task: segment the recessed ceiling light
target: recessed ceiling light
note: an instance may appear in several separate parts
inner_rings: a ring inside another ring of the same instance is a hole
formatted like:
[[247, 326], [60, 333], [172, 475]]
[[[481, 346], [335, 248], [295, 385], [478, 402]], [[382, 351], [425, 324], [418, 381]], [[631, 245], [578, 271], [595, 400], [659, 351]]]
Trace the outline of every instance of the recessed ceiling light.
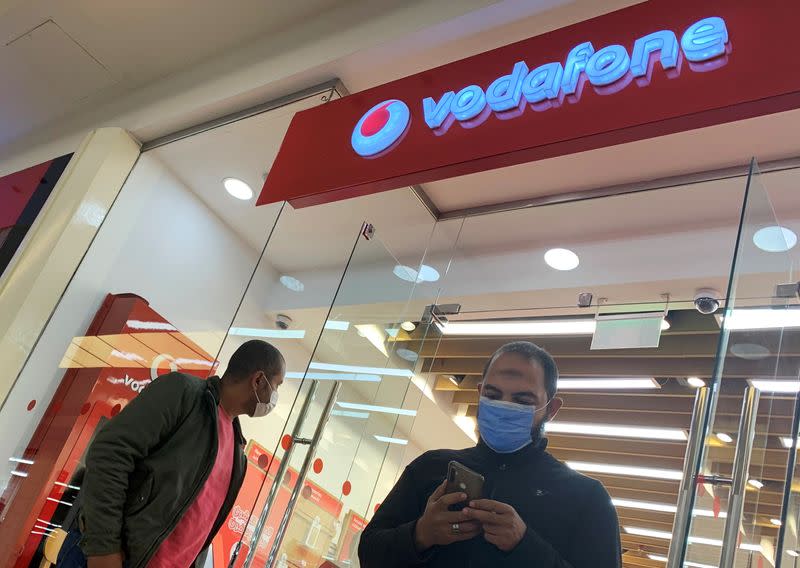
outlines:
[[417, 411], [415, 410], [398, 408], [366, 404], [337, 401], [336, 404], [342, 408], [349, 410], [360, 410], [370, 412], [374, 412], [410, 416], [417, 416]]
[[768, 357], [771, 353], [767, 348], [759, 344], [745, 343], [738, 343], [730, 346], [730, 352], [735, 356], [747, 360], [759, 360]]
[[717, 439], [723, 442], [724, 443], [730, 443], [734, 440], [733, 439], [729, 434], [722, 432], [717, 432], [716, 435]]
[[223, 184], [227, 192], [236, 199], [245, 200], [250, 200], [254, 195], [253, 189], [245, 182], [236, 178], [224, 178]]
[[762, 391], [767, 392], [783, 394], [790, 394], [800, 392], [800, 382], [791, 380], [765, 380], [751, 379], [747, 381], [752, 386]]
[[792, 557], [800, 557], [800, 552], [793, 550], [788, 550], [786, 551], [787, 555], [788, 555]]
[[782, 524], [782, 523], [779, 519], [773, 518], [771, 520], [770, 518], [770, 523], [775, 526], [781, 526]]
[[[623, 530], [629, 534], [666, 540], [671, 540], [672, 536], [671, 532], [655, 530], [646, 528], [623, 526]], [[700, 544], [719, 547], [722, 547], [722, 541], [717, 539], [713, 539], [702, 537], [689, 536], [687, 541], [692, 544]], [[743, 543], [738, 546], [743, 550], [749, 550], [759, 552], [762, 550], [761, 545], [757, 544]], [[704, 566], [695, 564], [693, 566]], [[687, 562], [686, 566], [690, 566]]]
[[291, 330], [273, 329], [257, 328], [231, 327], [229, 330], [229, 335], [234, 336], [265, 338], [278, 339], [301, 339], [305, 338], [305, 330]]
[[660, 440], [687, 441], [686, 431], [674, 428], [657, 428], [585, 423], [556, 422], [546, 422], [545, 430], [549, 433], [562, 434], [573, 434], [589, 436], [596, 436], [649, 439]]
[[794, 328], [800, 327], [800, 309], [792, 308], [782, 308], [776, 309], [762, 308], [752, 309], [749, 308], [745, 309], [734, 309], [730, 316], [723, 318], [727, 328], [731, 330], [754, 330], [767, 329]]
[[660, 389], [659, 383], [653, 378], [565, 378], [558, 381], [558, 386], [559, 390], [567, 391], [574, 390], [629, 390]]
[[761, 489], [765, 486], [764, 485], [761, 481], [754, 479], [748, 479], [748, 484], [756, 488], [757, 489]]
[[406, 439], [403, 439], [383, 436], [379, 435], [374, 435], [375, 439], [381, 442], [392, 444], [406, 445], [410, 442]]
[[[479, 321], [451, 321], [444, 324], [436, 323], [443, 335], [458, 335], [529, 336], [574, 335], [590, 335], [594, 334], [597, 324], [596, 320], [584, 318], [573, 318], [575, 319], [529, 320], [499, 321], [495, 320]], [[661, 330], [669, 329], [670, 325], [667, 320], [661, 320]]]
[[396, 369], [390, 368], [358, 366], [314, 362], [309, 363], [309, 369], [340, 372], [347, 372], [367, 374], [375, 374], [385, 376], [390, 376], [412, 378], [415, 374], [407, 369]]
[[416, 324], [410, 321], [407, 321], [402, 323], [400, 327], [407, 332], [413, 332], [416, 328]]
[[579, 259], [578, 255], [569, 249], [559, 248], [555, 248], [547, 251], [544, 257], [545, 261], [550, 267], [560, 271], [568, 271], [573, 270], [579, 266]]
[[324, 326], [324, 329], [331, 330], [343, 331], [347, 331], [350, 326], [350, 322], [345, 321], [333, 320], [327, 320]]
[[791, 230], [785, 227], [777, 226], [769, 226], [761, 229], [756, 232], [753, 237], [754, 244], [760, 249], [766, 252], [785, 252], [795, 247], [797, 243], [797, 235]]
[[398, 348], [395, 353], [401, 358], [407, 361], [412, 362], [416, 362], [419, 357], [418, 353], [408, 349], [402, 348]]
[[697, 388], [701, 388], [706, 386], [706, 382], [698, 377], [688, 377], [687, 379], [687, 383], [692, 387]]
[[567, 461], [566, 465], [575, 470], [582, 472], [648, 478], [670, 480], [681, 480], [683, 476], [682, 471], [669, 469], [638, 467], [607, 464], [596, 462], [587, 462]]
[[288, 275], [282, 275], [279, 280], [282, 285], [288, 289], [294, 292], [304, 292], [304, 284], [296, 278]]
[[[780, 440], [784, 448], [789, 449], [793, 446], [793, 442], [791, 437], [781, 437]], [[798, 444], [798, 447], [800, 447], [800, 444]], [[798, 441], [800, 442], [800, 438]]]

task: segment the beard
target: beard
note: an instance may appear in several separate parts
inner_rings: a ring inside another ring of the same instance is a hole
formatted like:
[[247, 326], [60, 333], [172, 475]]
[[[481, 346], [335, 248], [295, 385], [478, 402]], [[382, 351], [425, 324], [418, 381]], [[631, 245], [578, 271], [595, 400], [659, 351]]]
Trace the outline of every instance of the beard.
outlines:
[[531, 435], [532, 441], [534, 446], [538, 445], [544, 438], [545, 426], [547, 419], [542, 419], [539, 423], [534, 425], [533, 429], [531, 431]]

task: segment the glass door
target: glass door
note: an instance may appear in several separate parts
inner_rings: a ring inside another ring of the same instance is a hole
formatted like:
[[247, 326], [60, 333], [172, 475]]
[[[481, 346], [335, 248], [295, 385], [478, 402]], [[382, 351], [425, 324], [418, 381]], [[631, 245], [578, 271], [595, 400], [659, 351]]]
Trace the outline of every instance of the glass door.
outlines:
[[[234, 566], [307, 567], [356, 565], [359, 535], [409, 460], [425, 450], [413, 428], [424, 400], [431, 396], [431, 388], [421, 376], [423, 349], [430, 350], [436, 321], [430, 314], [435, 313], [440, 284], [448, 269], [447, 259], [455, 236], [449, 232], [435, 229], [432, 221], [428, 229], [403, 238], [368, 223], [364, 223], [305, 371], [290, 374], [287, 381], [302, 380], [274, 457], [254, 439], [248, 449], [267, 478], [245, 527]], [[434, 248], [445, 253], [437, 260], [427, 256]]]
[[[718, 566], [722, 568], [793, 565], [797, 557], [797, 494], [792, 482], [795, 465], [797, 422], [798, 365], [794, 346], [800, 325], [794, 233], [779, 222], [763, 178], [754, 162], [750, 173], [726, 304], [718, 319], [722, 330], [705, 426], [699, 434], [704, 440], [702, 456], [694, 478], [693, 503], [678, 513], [668, 565], [672, 568], [683, 566]], [[683, 522], [689, 529], [682, 533]], [[686, 543], [680, 536], [687, 533]], [[652, 534], [654, 540], [662, 535]]]

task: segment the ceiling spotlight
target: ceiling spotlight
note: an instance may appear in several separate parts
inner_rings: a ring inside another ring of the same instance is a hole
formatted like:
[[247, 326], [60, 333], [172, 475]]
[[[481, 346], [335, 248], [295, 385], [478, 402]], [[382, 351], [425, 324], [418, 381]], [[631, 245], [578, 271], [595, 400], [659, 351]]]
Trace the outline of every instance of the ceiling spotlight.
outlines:
[[706, 382], [698, 377], [688, 377], [687, 382], [691, 387], [696, 388], [701, 388], [706, 386]]
[[756, 246], [763, 251], [772, 253], [785, 252], [795, 247], [798, 239], [795, 232], [785, 227], [777, 226], [769, 226], [761, 229], [756, 232], [753, 237], [753, 241]]
[[754, 479], [748, 479], [748, 484], [760, 490], [764, 487], [764, 485], [761, 481]]
[[402, 348], [398, 348], [395, 353], [401, 358], [407, 361], [412, 362], [416, 362], [419, 357], [418, 353], [408, 349]]
[[279, 278], [281, 284], [288, 289], [294, 292], [304, 292], [304, 284], [296, 278], [286, 275], [284, 275]]
[[569, 271], [578, 267], [580, 262], [577, 254], [568, 249], [558, 248], [547, 250], [544, 257], [546, 263], [553, 269], [561, 271]]
[[781, 526], [782, 524], [781, 520], [775, 518], [771, 518], [773, 519], [770, 519], [770, 523], [775, 526]]
[[396, 265], [393, 270], [394, 275], [400, 279], [405, 281], [414, 283], [435, 282], [440, 279], [440, 273], [434, 268], [424, 264], [420, 266], [419, 271], [411, 267], [403, 265]]
[[800, 552], [799, 552], [795, 550], [789, 550], [785, 552], [790, 556], [793, 557], [800, 557]]
[[223, 180], [223, 184], [227, 192], [234, 198], [242, 200], [250, 200], [254, 195], [253, 189], [245, 182], [236, 178], [229, 177]]
[[717, 432], [716, 435], [717, 439], [723, 442], [724, 443], [731, 443], [733, 440], [731, 436], [729, 434], [721, 432]]
[[401, 323], [400, 327], [405, 331], [409, 333], [413, 332], [416, 328], [416, 324], [415, 323], [410, 321], [406, 321], [406, 322]]

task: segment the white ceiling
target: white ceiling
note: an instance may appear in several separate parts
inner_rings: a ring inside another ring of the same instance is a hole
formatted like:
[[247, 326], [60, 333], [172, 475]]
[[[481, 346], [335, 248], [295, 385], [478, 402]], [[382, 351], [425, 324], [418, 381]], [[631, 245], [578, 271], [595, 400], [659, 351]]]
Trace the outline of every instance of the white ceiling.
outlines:
[[102, 0], [30, 0], [10, 3], [0, 11], [0, 64], [4, 85], [0, 107], [0, 145], [9, 142], [29, 131], [88, 104], [96, 105], [196, 65], [211, 57], [262, 37], [266, 37], [300, 24], [350, 0], [302, 0], [291, 2], [276, 0], [189, 0], [122, 2], [109, 2]]

